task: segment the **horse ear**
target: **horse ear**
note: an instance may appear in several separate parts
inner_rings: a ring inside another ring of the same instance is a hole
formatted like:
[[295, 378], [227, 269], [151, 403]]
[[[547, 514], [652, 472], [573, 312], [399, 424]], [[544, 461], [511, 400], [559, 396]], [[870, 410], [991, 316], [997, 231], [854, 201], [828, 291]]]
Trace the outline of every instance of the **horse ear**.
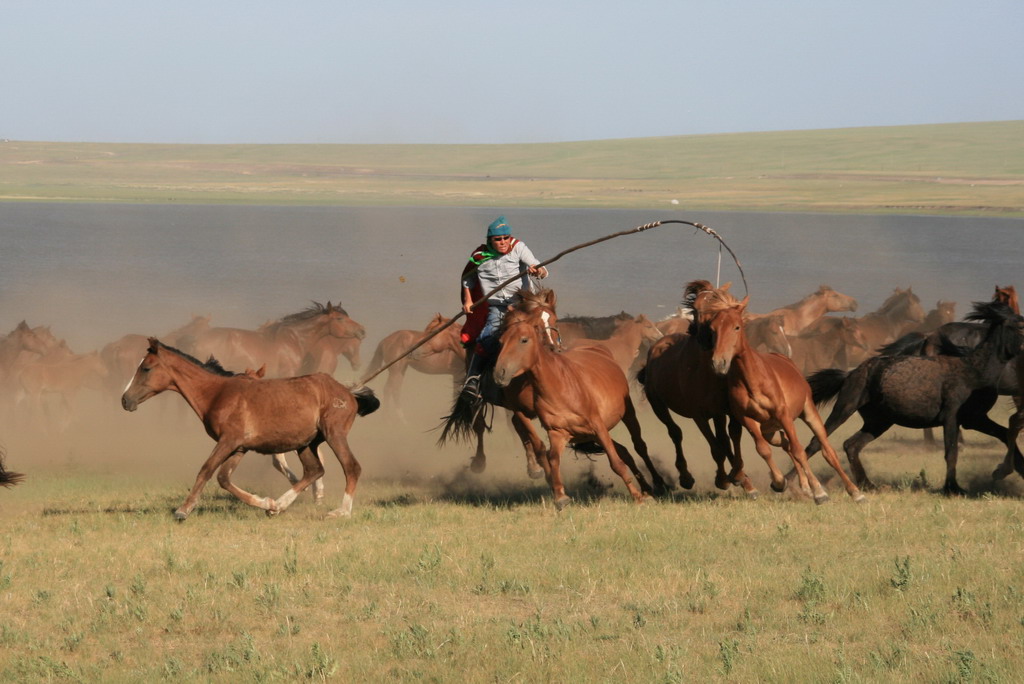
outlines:
[[749, 295], [747, 295], [740, 301], [739, 306], [739, 308], [741, 312], [745, 311], [749, 302]]
[[148, 340], [149, 347], [148, 350], [149, 353], [158, 353], [160, 343], [157, 338], [151, 336]]
[[727, 292], [730, 288], [732, 284], [731, 280], [723, 285], [719, 288], [722, 292]]

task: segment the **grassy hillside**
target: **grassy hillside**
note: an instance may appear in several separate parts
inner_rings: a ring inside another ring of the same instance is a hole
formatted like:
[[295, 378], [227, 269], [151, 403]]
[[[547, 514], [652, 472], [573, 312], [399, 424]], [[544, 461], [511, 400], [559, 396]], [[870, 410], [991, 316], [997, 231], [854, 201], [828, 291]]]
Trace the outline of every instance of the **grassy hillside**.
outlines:
[[1024, 215], [1024, 121], [647, 138], [547, 144], [487, 145], [171, 145], [19, 142], [0, 142], [0, 200], [371, 205], [544, 206], [634, 208], [676, 206], [687, 209]]

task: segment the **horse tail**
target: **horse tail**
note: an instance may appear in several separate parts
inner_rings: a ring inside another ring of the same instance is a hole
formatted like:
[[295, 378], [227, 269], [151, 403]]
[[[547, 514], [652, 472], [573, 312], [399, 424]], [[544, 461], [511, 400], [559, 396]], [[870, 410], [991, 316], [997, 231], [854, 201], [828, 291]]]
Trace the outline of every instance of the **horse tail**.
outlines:
[[598, 455], [606, 453], [605, 450], [600, 443], [595, 440], [588, 441], [572, 442], [569, 445], [572, 450], [578, 454], [591, 455]]
[[7, 488], [11, 487], [20, 483], [24, 480], [25, 476], [20, 473], [5, 470], [3, 466], [3, 455], [0, 451], [0, 486]]
[[375, 374], [380, 367], [383, 366], [384, 361], [383, 357], [384, 353], [384, 346], [383, 342], [378, 343], [366, 373], [364, 377], [368, 377]]
[[807, 382], [811, 389], [813, 402], [817, 406], [821, 406], [835, 399], [841, 390], [850, 372], [839, 369], [821, 369], [807, 377]]
[[921, 356], [928, 339], [925, 334], [917, 332], [911, 332], [896, 340], [879, 348], [878, 353], [882, 356]]
[[638, 370], [636, 374], [636, 379], [640, 384], [646, 391], [647, 368], [646, 364]]
[[360, 416], [366, 416], [376, 411], [380, 406], [380, 401], [369, 387], [363, 387], [353, 391], [357, 404], [357, 414]]
[[474, 436], [474, 425], [484, 406], [484, 400], [479, 396], [474, 396], [468, 392], [460, 392], [452, 406], [451, 413], [443, 418], [441, 426], [442, 430], [437, 443], [440, 447], [450, 440], [461, 441], [468, 441]]

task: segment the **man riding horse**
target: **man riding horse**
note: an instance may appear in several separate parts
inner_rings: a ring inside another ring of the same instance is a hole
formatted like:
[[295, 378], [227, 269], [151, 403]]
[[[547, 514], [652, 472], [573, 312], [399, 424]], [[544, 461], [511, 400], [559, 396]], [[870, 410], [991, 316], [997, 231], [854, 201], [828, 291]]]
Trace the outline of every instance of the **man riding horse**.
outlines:
[[[514, 237], [504, 216], [500, 216], [488, 226], [486, 243], [479, 246], [472, 252], [462, 274], [462, 301], [467, 320], [462, 329], [461, 341], [467, 349], [467, 377], [462, 392], [479, 395], [480, 377], [485, 365], [494, 358], [498, 349], [498, 331], [514, 295], [521, 289], [531, 290], [530, 275], [542, 279], [549, 274], [525, 243]], [[500, 284], [520, 273], [525, 266], [528, 270], [522, 277], [493, 292]], [[489, 293], [487, 300], [474, 307], [474, 302]]]

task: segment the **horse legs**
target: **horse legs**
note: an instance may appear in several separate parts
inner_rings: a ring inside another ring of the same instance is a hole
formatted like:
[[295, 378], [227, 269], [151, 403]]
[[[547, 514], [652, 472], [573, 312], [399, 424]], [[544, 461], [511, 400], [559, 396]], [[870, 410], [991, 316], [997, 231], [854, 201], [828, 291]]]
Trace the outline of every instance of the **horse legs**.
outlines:
[[1005, 478], [1015, 470], [1024, 477], [1024, 457], [1021, 453], [1021, 445], [1017, 443], [1024, 434], [1024, 411], [1017, 411], [1010, 419], [1006, 439], [1007, 453], [1003, 462], [993, 473], [993, 479], [999, 480]]
[[486, 425], [482, 409], [473, 420], [472, 429], [476, 437], [476, 450], [475, 454], [471, 460], [470, 467], [471, 472], [479, 474], [486, 470], [486, 455], [484, 449], [484, 434], [486, 430]]
[[[631, 471], [635, 474], [637, 479], [645, 490], [651, 489], [639, 472], [629, 452], [614, 441], [606, 429], [602, 429], [596, 436], [599, 442], [605, 450], [612, 470], [621, 478], [632, 496], [639, 503], [644, 500], [644, 490], [640, 489], [630, 476]], [[626, 461], [620, 456], [620, 446], [626, 455]], [[627, 460], [632, 464], [632, 469], [627, 464]]]
[[648, 402], [656, 416], [665, 426], [673, 443], [675, 451], [675, 463], [679, 477], [680, 485], [686, 489], [691, 489], [696, 481], [688, 470], [687, 463], [683, 453], [682, 444], [683, 435], [681, 430], [674, 421], [664, 403], [658, 398], [652, 394], [647, 394]]
[[778, 467], [774, 462], [770, 445], [762, 433], [760, 424], [755, 419], [745, 416], [742, 419], [743, 426], [753, 438], [755, 445], [755, 449], [765, 462], [769, 469], [771, 474], [771, 488], [777, 492], [781, 492], [785, 490], [786, 486], [786, 481]]
[[943, 425], [943, 436], [946, 466], [946, 475], [943, 492], [950, 495], [964, 495], [965, 491], [959, 486], [956, 477], [956, 471], [958, 459], [959, 437], [959, 424], [955, 412], [950, 411]]
[[[786, 415], [782, 415], [780, 420], [785, 436], [786, 448], [792, 460], [802, 472], [801, 483], [802, 487], [807, 485], [812, 493], [815, 503], [822, 504], [829, 500], [829, 496], [809, 466], [806, 452], [799, 440], [793, 420]], [[835, 462], [838, 467], [838, 461], [826, 438], [820, 441], [827, 459], [828, 451], [832, 451], [832, 458], [829, 462]]]
[[402, 423], [407, 422], [400, 404], [401, 390], [407, 365], [407, 361], [402, 360], [396, 363], [387, 370], [387, 377], [383, 393], [386, 398], [387, 405], [393, 407], [398, 418]]
[[327, 517], [339, 517], [351, 515], [357, 482], [361, 473], [361, 467], [352, 452], [347, 441], [347, 428], [333, 427], [328, 424], [325, 435], [326, 440], [341, 464], [346, 480], [345, 491], [341, 506], [329, 513]]
[[185, 520], [195, 507], [202, 490], [213, 474], [237, 449], [236, 444], [220, 441], [215, 446], [211, 454], [198, 472], [194, 485], [185, 501], [175, 512], [175, 517], [180, 521]]
[[[834, 469], [841, 479], [848, 494], [858, 503], [865, 501], [864, 496], [842, 468], [837, 455], [827, 438], [820, 416], [815, 408], [812, 400], [808, 398], [805, 404], [804, 411], [801, 417], [818, 439], [822, 447], [822, 454], [830, 466]], [[803, 457], [806, 463], [806, 452]]]
[[879, 437], [893, 425], [891, 421], [865, 417], [863, 427], [844, 442], [843, 448], [849, 462], [854, 481], [861, 489], [876, 489], [875, 485], [868, 477], [860, 459], [860, 452], [865, 446]]
[[[640, 425], [636, 416], [635, 408], [628, 394], [625, 399], [625, 410], [622, 420], [630, 435], [634, 448], [645, 464], [651, 476], [654, 486], [653, 493], [660, 495], [665, 493], [670, 489], [663, 479], [651, 459], [645, 442], [642, 437]], [[643, 482], [642, 477], [637, 473], [638, 479]]]
[[[627, 448], [619, 442], [612, 440], [616, 455], [625, 467], [623, 472], [630, 472], [639, 484], [639, 486], [642, 498], [654, 495], [654, 491], [648, 483], [636, 464], [635, 460]], [[619, 473], [615, 468], [614, 462], [609, 457], [609, 462], [615, 472]]]
[[521, 412], [515, 411], [512, 416], [513, 426], [524, 447], [527, 461], [527, 474], [532, 480], [544, 477], [545, 471], [538, 462], [538, 454], [542, 453], [544, 446], [533, 427], [529, 418]]
[[751, 498], [756, 499], [759, 493], [745, 473], [742, 459], [741, 442], [743, 426], [741, 422], [728, 417], [728, 430], [725, 429], [727, 417], [724, 413], [714, 418], [715, 432], [718, 436], [719, 448], [725, 451], [732, 469], [728, 476], [729, 480], [743, 488], [746, 495]]
[[571, 502], [571, 498], [566, 494], [560, 471], [560, 459], [562, 451], [568, 441], [568, 435], [560, 431], [548, 431], [549, 446], [547, 456], [544, 462], [546, 474], [553, 493], [556, 509], [560, 511]]
[[233, 472], [246, 452], [236, 452], [223, 462], [217, 473], [218, 484], [224, 489], [246, 504], [265, 510], [271, 514], [275, 509], [275, 501], [271, 498], [257, 496], [235, 485], [230, 478]]
[[272, 454], [272, 466], [289, 480], [289, 482], [293, 484], [299, 481], [300, 478], [287, 466], [286, 454], [282, 453]]
[[318, 454], [319, 440], [315, 441], [297, 450], [298, 456], [303, 467], [303, 477], [276, 500], [274, 509], [268, 510], [268, 515], [272, 515], [283, 511], [290, 506], [297, 496], [311, 484], [322, 479], [324, 468]]

